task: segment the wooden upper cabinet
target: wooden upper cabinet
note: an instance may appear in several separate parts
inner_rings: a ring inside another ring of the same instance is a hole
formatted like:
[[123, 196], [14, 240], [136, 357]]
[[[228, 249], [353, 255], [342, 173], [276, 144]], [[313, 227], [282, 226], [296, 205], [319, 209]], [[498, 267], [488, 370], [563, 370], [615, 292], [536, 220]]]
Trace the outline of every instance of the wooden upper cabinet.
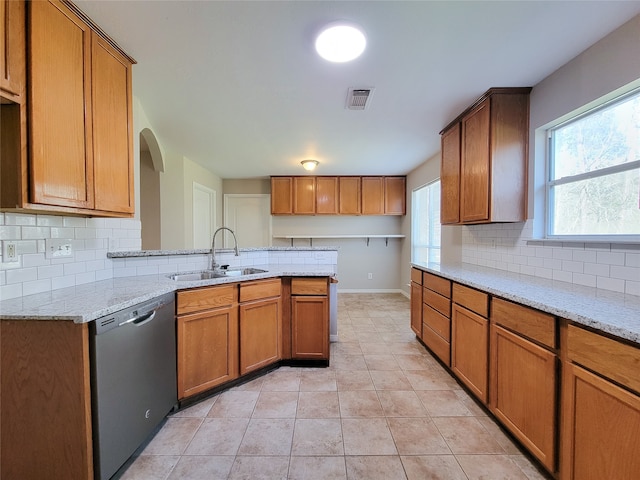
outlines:
[[383, 215], [385, 203], [384, 198], [384, 177], [362, 177], [362, 214], [367, 215]]
[[339, 177], [339, 213], [343, 215], [360, 215], [361, 211], [361, 177]]
[[133, 213], [135, 204], [133, 179], [133, 144], [131, 72], [131, 63], [108, 43], [93, 33], [92, 52], [92, 88], [94, 172], [95, 198], [95, 209], [100, 210]]
[[90, 132], [91, 124], [91, 66], [90, 62], [91, 30], [81, 19], [61, 3], [48, 1], [29, 2], [30, 8], [29, 51], [30, 56], [29, 101], [29, 119], [31, 146], [30, 153], [31, 157], [30, 172], [32, 203], [92, 209], [94, 205], [93, 192], [93, 163]]
[[271, 177], [271, 213], [275, 215], [281, 214], [285, 215], [289, 215], [293, 214], [293, 177]]
[[13, 0], [0, 0], [0, 95], [14, 101], [21, 102], [25, 92], [26, 78], [26, 27], [25, 2]]
[[403, 175], [396, 177], [384, 177], [384, 213], [387, 215], [404, 215], [406, 212], [406, 179]]
[[[488, 91], [477, 101], [441, 132], [442, 138], [442, 186], [441, 223], [452, 223], [471, 224], [497, 222], [517, 222], [526, 220], [529, 110], [529, 88], [496, 88]], [[456, 164], [459, 160], [459, 181], [456, 177]], [[459, 205], [459, 217], [456, 222], [456, 209]], [[456, 191], [459, 182], [458, 199], [456, 203]]]
[[460, 220], [460, 135], [461, 131], [460, 124], [457, 123], [441, 136], [441, 170], [440, 174], [441, 188], [441, 205], [440, 220], [442, 224], [457, 224]]
[[314, 215], [316, 212], [316, 177], [293, 177], [293, 213], [303, 215]]
[[334, 215], [338, 214], [338, 205], [339, 201], [338, 190], [338, 177], [316, 177], [316, 214], [332, 214]]

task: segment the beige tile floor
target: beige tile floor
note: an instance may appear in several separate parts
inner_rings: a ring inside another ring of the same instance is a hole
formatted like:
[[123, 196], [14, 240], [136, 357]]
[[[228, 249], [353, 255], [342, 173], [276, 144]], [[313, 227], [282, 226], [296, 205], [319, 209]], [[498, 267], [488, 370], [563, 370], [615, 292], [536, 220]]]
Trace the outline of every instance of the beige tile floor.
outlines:
[[339, 294], [339, 341], [331, 345], [331, 367], [324, 369], [285, 367], [203, 401], [173, 415], [124, 474], [122, 480], [209, 480], [220, 479], [371, 480], [420, 479], [464, 480], [487, 479], [540, 480], [545, 478], [511, 441], [416, 339], [409, 326], [409, 300], [399, 294]]

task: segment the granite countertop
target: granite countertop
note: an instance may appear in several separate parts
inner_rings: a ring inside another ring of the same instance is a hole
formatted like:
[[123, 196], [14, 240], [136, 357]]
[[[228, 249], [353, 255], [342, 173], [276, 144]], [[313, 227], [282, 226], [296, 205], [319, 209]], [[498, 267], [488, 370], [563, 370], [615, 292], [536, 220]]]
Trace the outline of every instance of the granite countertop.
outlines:
[[86, 323], [120, 310], [177, 290], [189, 288], [285, 276], [335, 276], [335, 265], [292, 265], [270, 264], [268, 265], [250, 265], [268, 271], [264, 273], [196, 281], [173, 281], [165, 275], [152, 275], [115, 278], [23, 297], [7, 300], [0, 302], [0, 319], [32, 320], [65, 320], [77, 323]]
[[436, 274], [462, 284], [482, 290], [496, 296], [522, 304], [640, 344], [640, 297], [531, 276], [466, 264], [434, 264], [412, 263], [414, 267]]
[[[140, 257], [160, 256], [189, 255], [210, 254], [212, 249], [184, 249], [182, 250], [146, 250], [124, 251], [119, 251], [107, 252], [107, 258], [127, 258]], [[337, 251], [338, 247], [333, 246], [313, 247], [296, 247], [290, 246], [284, 247], [275, 247], [238, 248], [238, 252], [271, 251]], [[224, 252], [234, 252], [233, 248], [216, 248], [216, 254]]]

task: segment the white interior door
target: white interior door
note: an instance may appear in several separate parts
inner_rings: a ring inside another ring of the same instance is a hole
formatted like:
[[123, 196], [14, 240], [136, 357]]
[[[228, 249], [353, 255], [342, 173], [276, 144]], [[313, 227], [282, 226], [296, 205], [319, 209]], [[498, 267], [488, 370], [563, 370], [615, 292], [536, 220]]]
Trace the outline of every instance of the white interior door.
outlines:
[[193, 249], [204, 249], [211, 248], [212, 237], [215, 229], [216, 195], [215, 191], [193, 181]]
[[[235, 232], [239, 246], [244, 248], [253, 247], [266, 247], [271, 246], [272, 236], [270, 205], [270, 194], [226, 194], [224, 198], [224, 224]], [[233, 246], [230, 234], [225, 231], [225, 247], [229, 248]]]

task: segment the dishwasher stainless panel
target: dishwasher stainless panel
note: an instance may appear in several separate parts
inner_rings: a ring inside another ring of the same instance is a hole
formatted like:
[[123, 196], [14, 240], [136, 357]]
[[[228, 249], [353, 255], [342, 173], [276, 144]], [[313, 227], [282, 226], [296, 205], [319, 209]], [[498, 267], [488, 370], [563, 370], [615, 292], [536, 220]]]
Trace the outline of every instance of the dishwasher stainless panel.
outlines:
[[91, 356], [94, 458], [95, 479], [108, 480], [149, 436], [177, 404], [175, 314], [174, 294], [170, 293], [155, 299], [98, 319], [91, 326], [90, 352]]

